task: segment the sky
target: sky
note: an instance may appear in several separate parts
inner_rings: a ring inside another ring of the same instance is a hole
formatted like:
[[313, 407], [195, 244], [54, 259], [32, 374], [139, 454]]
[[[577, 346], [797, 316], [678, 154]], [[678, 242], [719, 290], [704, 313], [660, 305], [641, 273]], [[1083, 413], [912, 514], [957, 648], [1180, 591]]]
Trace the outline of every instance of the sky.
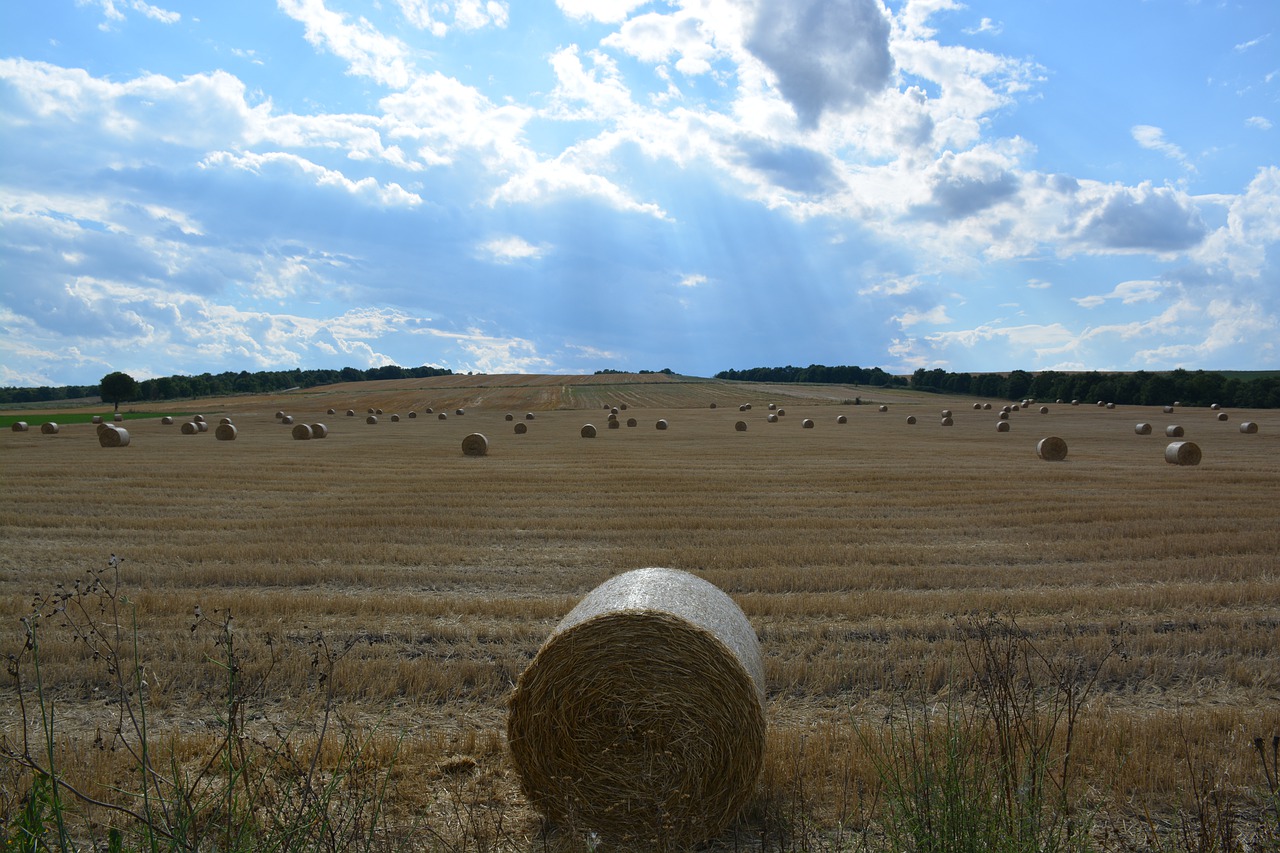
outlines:
[[0, 0], [0, 386], [91, 384], [116, 369], [140, 378], [206, 372], [428, 365], [481, 374], [664, 370], [703, 377], [727, 369], [819, 363], [912, 371], [1280, 369], [1280, 4], [1272, 0], [394, 0], [157, 0]]

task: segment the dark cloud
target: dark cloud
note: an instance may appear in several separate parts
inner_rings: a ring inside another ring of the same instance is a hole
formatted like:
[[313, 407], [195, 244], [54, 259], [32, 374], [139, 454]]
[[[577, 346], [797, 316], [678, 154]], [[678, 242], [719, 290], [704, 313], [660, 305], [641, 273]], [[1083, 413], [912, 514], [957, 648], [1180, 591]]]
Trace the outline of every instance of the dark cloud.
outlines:
[[953, 168], [955, 162], [949, 158], [938, 162], [939, 170], [931, 182], [931, 201], [927, 204], [917, 206], [913, 211], [919, 218], [936, 222], [946, 222], [971, 216], [1017, 193], [1020, 186], [1019, 178], [1013, 173], [1002, 168], [989, 166], [976, 170], [958, 170]]
[[1079, 235], [1086, 241], [1109, 249], [1128, 250], [1144, 250], [1162, 252], [1185, 250], [1199, 244], [1206, 236], [1207, 228], [1197, 211], [1171, 189], [1141, 186], [1136, 188], [1121, 188], [1109, 197], [1101, 207], [1085, 218]]
[[739, 144], [739, 148], [748, 167], [764, 174], [772, 184], [794, 192], [820, 195], [837, 187], [839, 180], [833, 169], [830, 159], [822, 153], [804, 147], [787, 145], [777, 146], [758, 140], [749, 140]]
[[775, 72], [781, 92], [793, 106], [802, 124], [815, 127], [823, 112], [861, 106], [869, 96], [889, 85], [894, 66], [889, 50], [890, 25], [876, 0], [762, 0], [747, 40], [746, 47]]

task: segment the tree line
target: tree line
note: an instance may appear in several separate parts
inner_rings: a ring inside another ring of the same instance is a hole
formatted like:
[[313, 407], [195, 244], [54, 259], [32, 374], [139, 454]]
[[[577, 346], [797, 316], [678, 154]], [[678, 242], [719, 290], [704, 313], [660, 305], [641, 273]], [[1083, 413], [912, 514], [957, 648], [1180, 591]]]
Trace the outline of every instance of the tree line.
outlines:
[[1132, 405], [1166, 405], [1178, 402], [1193, 406], [1219, 405], [1248, 408], [1280, 408], [1280, 373], [1260, 372], [1255, 376], [1180, 369], [1156, 372], [1138, 371], [1129, 373], [1044, 371], [1032, 372], [1017, 370], [1006, 373], [973, 373], [918, 369], [909, 377], [889, 374], [879, 368], [814, 365], [806, 367], [760, 367], [742, 370], [727, 370], [716, 373], [716, 378], [756, 382], [817, 383], [907, 387], [925, 392], [951, 393], [1012, 400], [1078, 400], [1091, 403], [1101, 401]]
[[94, 385], [80, 385], [28, 387], [0, 387], [0, 404], [43, 402], [99, 396], [108, 402], [153, 401], [274, 392], [336, 383], [386, 379], [419, 378], [453, 374], [449, 369], [426, 366], [407, 368], [391, 364], [362, 370], [356, 368], [265, 371], [229, 371], [216, 374], [206, 373], [192, 376], [178, 375], [136, 381], [132, 389], [118, 377], [132, 380], [127, 374], [113, 373], [104, 377], [104, 381]]

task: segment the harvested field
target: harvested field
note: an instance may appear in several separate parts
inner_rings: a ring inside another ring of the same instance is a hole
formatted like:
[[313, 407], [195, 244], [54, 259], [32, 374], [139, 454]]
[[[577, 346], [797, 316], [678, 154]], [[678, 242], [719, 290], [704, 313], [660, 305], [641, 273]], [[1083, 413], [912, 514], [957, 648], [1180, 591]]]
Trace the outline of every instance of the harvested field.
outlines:
[[[767, 746], [761, 782], [737, 832], [710, 849], [781, 848], [784, 824], [802, 812], [815, 850], [874, 812], [875, 772], [867, 737], [904, 711], [972, 695], [974, 626], [992, 613], [1019, 627], [1037, 648], [1098, 670], [1075, 732], [1074, 760], [1087, 770], [1089, 807], [1102, 823], [1133, 829], [1148, 809], [1168, 826], [1193, 805], [1187, 767], [1233, 781], [1245, 814], [1260, 815], [1258, 759], [1251, 739], [1280, 736], [1280, 411], [1239, 410], [1257, 434], [1195, 411], [1199, 466], [1167, 465], [1162, 442], [1134, 434], [1134, 419], [1159, 422], [1160, 407], [1064, 407], [1010, 413], [1036, 423], [1001, 436], [970, 398], [834, 386], [786, 386], [611, 375], [591, 377], [456, 377], [355, 383], [282, 395], [199, 401], [203, 411], [232, 417], [240, 431], [234, 444], [193, 440], [153, 419], [129, 421], [130, 447], [113, 453], [99, 447], [94, 426], [24, 409], [23, 417], [62, 423], [58, 440], [0, 430], [0, 460], [7, 483], [23, 483], [23, 498], [0, 507], [0, 652], [19, 652], [32, 604], [120, 557], [119, 588], [135, 606], [152, 729], [196, 752], [208, 743], [225, 679], [210, 626], [232, 615], [246, 680], [264, 679], [247, 725], [259, 734], [287, 720], [314, 735], [330, 705], [392, 766], [386, 810], [397, 827], [425, 821], [450, 840], [486, 835], [493, 849], [540, 851], [538, 819], [522, 797], [505, 749], [506, 697], [542, 642], [583, 595], [622, 570], [653, 565], [684, 569], [715, 584], [738, 602], [760, 637], [766, 684]], [[115, 718], [99, 697], [111, 680], [86, 652], [46, 619], [42, 641], [44, 687], [58, 702], [65, 772], [81, 772], [91, 793], [107, 797], [123, 756], [92, 749], [96, 731], [114, 731]], [[272, 416], [284, 406], [301, 420], [373, 407], [466, 412], [465, 418], [419, 418], [382, 430], [342, 417], [323, 441], [295, 442]], [[601, 430], [593, 442], [578, 437], [591, 410], [625, 401], [642, 423], [667, 418], [672, 429]], [[12, 743], [20, 725], [12, 681], [0, 686], [0, 730]], [[1049, 466], [1037, 459], [1036, 441], [1051, 432], [1071, 446], [1066, 460]], [[933, 419], [944, 404], [954, 412], [950, 430], [903, 429], [901, 416]], [[483, 464], [458, 452], [464, 437], [479, 430], [490, 438]], [[517, 437], [504, 419], [508, 411], [536, 412], [537, 428]], [[793, 415], [738, 435], [735, 422], [765, 425], [770, 400]], [[847, 428], [803, 431], [803, 420], [848, 416]], [[0, 824], [16, 815], [17, 801], [2, 795]]]

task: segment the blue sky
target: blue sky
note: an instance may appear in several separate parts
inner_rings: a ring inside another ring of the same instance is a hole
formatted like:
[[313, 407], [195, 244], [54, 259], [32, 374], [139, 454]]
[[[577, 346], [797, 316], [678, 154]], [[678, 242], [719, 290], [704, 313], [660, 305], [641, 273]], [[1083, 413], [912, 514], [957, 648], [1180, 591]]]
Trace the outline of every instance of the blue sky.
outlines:
[[0, 0], [0, 385], [87, 384], [116, 369], [140, 378], [207, 371], [424, 364], [485, 373], [663, 369], [704, 376], [726, 368], [815, 363], [958, 370], [1280, 369], [1280, 4], [1270, 0], [1005, 0], [964, 4], [947, 0], [518, 0], [225, 0], [202, 4], [137, 0]]

